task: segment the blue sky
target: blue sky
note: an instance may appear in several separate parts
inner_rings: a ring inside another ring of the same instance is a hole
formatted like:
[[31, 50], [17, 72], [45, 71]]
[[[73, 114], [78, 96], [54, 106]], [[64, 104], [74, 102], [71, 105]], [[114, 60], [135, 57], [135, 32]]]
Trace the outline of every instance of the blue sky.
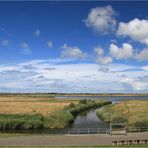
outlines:
[[107, 92], [148, 92], [148, 18], [147, 1], [138, 2], [123, 2], [115, 1], [109, 2], [101, 1], [86, 2], [50, 1], [34, 1], [30, 2], [7, 1], [0, 1], [0, 84], [0, 92], [92, 92], [96, 93]]

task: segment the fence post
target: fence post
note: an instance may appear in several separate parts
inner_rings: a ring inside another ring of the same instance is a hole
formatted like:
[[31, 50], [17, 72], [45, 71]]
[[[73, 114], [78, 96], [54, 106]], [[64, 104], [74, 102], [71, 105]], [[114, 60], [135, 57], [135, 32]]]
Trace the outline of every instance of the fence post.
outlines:
[[97, 129], [97, 134], [99, 134], [99, 129]]

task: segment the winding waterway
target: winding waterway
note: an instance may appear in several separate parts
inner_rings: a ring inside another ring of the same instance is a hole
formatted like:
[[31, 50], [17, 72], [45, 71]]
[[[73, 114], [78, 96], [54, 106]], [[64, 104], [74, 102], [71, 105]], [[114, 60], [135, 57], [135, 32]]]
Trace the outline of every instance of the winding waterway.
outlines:
[[79, 128], [77, 129], [82, 128], [103, 128], [108, 127], [108, 124], [103, 122], [96, 114], [96, 110], [91, 110], [89, 111], [80, 113], [75, 119], [75, 120], [72, 125], [72, 128]]

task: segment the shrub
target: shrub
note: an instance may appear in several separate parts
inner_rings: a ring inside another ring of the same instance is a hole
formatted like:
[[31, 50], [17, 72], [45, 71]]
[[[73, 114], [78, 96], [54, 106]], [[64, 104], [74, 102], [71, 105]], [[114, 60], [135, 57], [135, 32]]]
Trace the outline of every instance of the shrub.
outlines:
[[55, 112], [53, 115], [45, 119], [44, 126], [46, 128], [63, 128], [67, 126], [68, 126], [68, 124], [74, 120], [74, 118], [72, 114], [67, 110], [63, 110], [61, 111]]

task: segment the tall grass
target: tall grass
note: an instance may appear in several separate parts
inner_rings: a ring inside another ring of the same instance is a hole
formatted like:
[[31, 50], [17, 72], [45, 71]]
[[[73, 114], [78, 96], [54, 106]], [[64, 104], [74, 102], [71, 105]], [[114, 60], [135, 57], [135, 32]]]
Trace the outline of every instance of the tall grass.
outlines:
[[44, 128], [63, 128], [69, 125], [69, 123], [73, 122], [74, 121], [74, 117], [70, 112], [69, 110], [61, 110], [63, 111], [58, 111], [56, 112], [48, 118], [47, 117], [44, 121]]
[[105, 121], [108, 122], [121, 122], [126, 123], [126, 126], [129, 127], [143, 127], [148, 126], [148, 118], [147, 113], [148, 115], [148, 111], [147, 104], [148, 106], [148, 101], [140, 100], [131, 100], [127, 101], [123, 101], [119, 103], [106, 106], [97, 111], [97, 115]]
[[0, 129], [33, 129], [42, 128], [43, 126], [43, 116], [39, 114], [29, 115], [21, 115], [15, 114], [17, 115], [4, 114], [0, 114]]

